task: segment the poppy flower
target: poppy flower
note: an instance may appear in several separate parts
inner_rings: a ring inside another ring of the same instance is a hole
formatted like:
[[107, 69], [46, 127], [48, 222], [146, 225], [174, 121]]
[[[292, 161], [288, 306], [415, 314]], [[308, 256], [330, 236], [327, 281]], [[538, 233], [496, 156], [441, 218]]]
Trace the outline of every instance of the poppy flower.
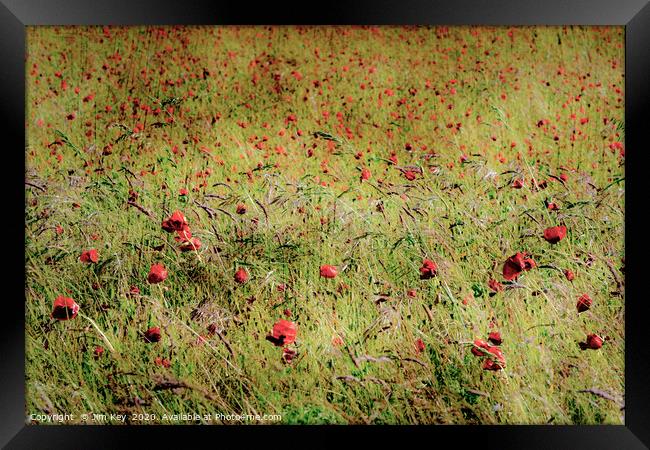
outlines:
[[192, 237], [192, 233], [191, 230], [188, 225], [184, 225], [181, 229], [176, 231], [176, 236], [174, 237], [175, 241], [180, 242], [189, 242]]
[[362, 181], [367, 180], [371, 178], [371, 173], [369, 169], [365, 168], [363, 168], [361, 172], [360, 180]]
[[595, 334], [588, 334], [587, 338], [585, 343], [580, 343], [580, 347], [582, 350], [591, 349], [596, 350], [601, 348], [603, 344], [603, 339], [597, 335]]
[[296, 356], [297, 355], [297, 351], [290, 349], [285, 347], [284, 349], [283, 347], [283, 353], [282, 358], [283, 362], [287, 363], [287, 364], [291, 363]]
[[496, 362], [493, 360], [488, 358], [484, 361], [483, 368], [484, 370], [495, 371], [501, 370], [503, 368], [500, 364], [500, 363]]
[[504, 288], [502, 284], [499, 282], [493, 279], [491, 279], [488, 281], [488, 285], [491, 290], [495, 292], [498, 292], [503, 291]]
[[548, 228], [544, 230], [544, 239], [548, 242], [554, 244], [560, 241], [566, 236], [567, 230], [566, 226], [557, 226]]
[[138, 287], [136, 286], [131, 286], [127, 295], [128, 296], [140, 295], [140, 291]]
[[404, 177], [408, 180], [411, 181], [415, 179], [416, 179], [416, 174], [415, 172], [410, 170], [407, 170], [403, 172]]
[[94, 350], [94, 355], [95, 359], [98, 359], [100, 357], [101, 357], [105, 350], [102, 346], [96, 346]]
[[151, 343], [159, 342], [161, 339], [161, 332], [159, 327], [151, 327], [145, 332], [144, 337], [146, 342]]
[[520, 189], [522, 188], [524, 184], [524, 180], [519, 178], [514, 180], [511, 186], [516, 189]]
[[187, 196], [188, 194], [188, 190], [185, 188], [181, 188], [179, 191], [179, 195], [182, 196]]
[[336, 267], [331, 265], [322, 265], [320, 268], [320, 276], [326, 278], [334, 278], [337, 276], [338, 272]]
[[91, 250], [86, 250], [82, 252], [79, 258], [80, 261], [86, 263], [97, 263], [98, 261], [98, 253], [96, 249], [89, 249]]
[[162, 227], [165, 231], [170, 232], [179, 231], [183, 229], [188, 226], [187, 220], [183, 213], [179, 211], [175, 211], [169, 218], [165, 219], [162, 223]]
[[505, 358], [502, 351], [499, 347], [495, 346], [490, 346], [487, 348], [487, 352], [491, 354], [492, 359], [495, 360], [494, 362], [499, 364], [500, 367], [497, 370], [501, 368], [505, 365]]
[[63, 321], [64, 320], [72, 319], [76, 317], [78, 313], [80, 307], [72, 298], [68, 298], [63, 296], [58, 296], [54, 301], [51, 316], [54, 319]]
[[435, 276], [437, 272], [437, 265], [432, 261], [424, 258], [422, 266], [419, 268], [420, 274], [420, 279], [422, 280], [431, 278]]
[[160, 283], [166, 279], [168, 275], [168, 272], [162, 264], [153, 264], [150, 269], [150, 271], [147, 278], [149, 283], [154, 284]]
[[565, 269], [563, 272], [565, 276], [568, 281], [572, 281], [575, 277], [574, 273], [571, 270]]
[[245, 268], [241, 267], [236, 272], [234, 276], [235, 281], [238, 283], [242, 284], [246, 282], [249, 278], [249, 275]]
[[294, 343], [297, 333], [297, 325], [293, 322], [284, 319], [280, 319], [279, 321], [275, 323], [272, 330], [272, 334], [267, 336], [266, 339], [273, 343], [277, 346], [282, 346], [288, 344]]
[[499, 345], [502, 343], [502, 339], [499, 332], [495, 331], [494, 332], [490, 332], [488, 336], [488, 341], [495, 345]]
[[169, 368], [171, 364], [170, 360], [165, 358], [164, 359], [160, 357], [156, 357], [154, 361], [155, 364], [162, 367]]
[[408, 289], [406, 293], [409, 297], [413, 298], [417, 297], [417, 291], [414, 289]]
[[548, 202], [547, 208], [552, 211], [556, 211], [559, 210], [559, 206], [555, 203], [554, 202], [550, 202], [549, 204]]
[[241, 204], [237, 204], [236, 209], [236, 213], [239, 214], [245, 214], [247, 210], [246, 206], [245, 205], [240, 203]]
[[503, 269], [503, 277], [509, 281], [517, 278], [522, 271], [527, 271], [535, 267], [535, 262], [529, 257], [527, 253], [523, 252], [524, 253], [519, 252], [514, 255], [508, 258], [504, 264]]
[[475, 355], [480, 357], [485, 355], [485, 352], [480, 349], [485, 349], [486, 351], [489, 347], [489, 345], [486, 341], [479, 339], [475, 339], [471, 351], [471, 353]]
[[576, 307], [579, 314], [580, 313], [589, 310], [591, 305], [592, 305], [592, 300], [587, 294], [583, 294], [578, 300]]
[[186, 252], [200, 249], [202, 244], [200, 240], [197, 238], [192, 238], [191, 240], [187, 240], [184, 244], [182, 244], [179, 248], [181, 252]]
[[426, 347], [422, 339], [420, 337], [416, 342], [416, 349], [417, 353], [419, 353], [423, 352], [426, 348]]

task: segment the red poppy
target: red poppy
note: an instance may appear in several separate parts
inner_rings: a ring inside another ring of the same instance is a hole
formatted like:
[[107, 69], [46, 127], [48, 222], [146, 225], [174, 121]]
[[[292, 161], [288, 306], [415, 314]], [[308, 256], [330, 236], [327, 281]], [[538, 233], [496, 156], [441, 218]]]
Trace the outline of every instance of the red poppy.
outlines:
[[249, 278], [249, 275], [245, 268], [241, 267], [236, 272], [234, 276], [235, 281], [238, 283], [242, 284], [246, 282]]
[[544, 230], [544, 239], [550, 243], [554, 244], [559, 242], [561, 240], [566, 236], [567, 230], [566, 226], [557, 226], [548, 228]]
[[527, 253], [523, 252], [524, 253], [519, 252], [514, 255], [508, 258], [504, 264], [503, 269], [503, 277], [509, 281], [517, 278], [522, 271], [527, 271], [536, 266], [534, 261]]
[[488, 281], [488, 285], [491, 290], [495, 292], [498, 292], [503, 291], [504, 288], [502, 284], [499, 282], [493, 279], [491, 279]]
[[181, 211], [175, 211], [169, 218], [165, 219], [162, 223], [162, 227], [165, 231], [170, 232], [179, 231], [188, 225], [187, 220]]
[[410, 170], [407, 170], [403, 172], [405, 178], [410, 181], [414, 180], [416, 178], [416, 174], [415, 172]]
[[407, 293], [407, 296], [414, 298], [417, 296], [417, 291], [414, 289], [408, 289], [406, 295]]
[[179, 195], [182, 196], [187, 196], [188, 194], [188, 190], [185, 188], [181, 188], [179, 191]]
[[174, 238], [176, 242], [189, 242], [192, 237], [192, 233], [190, 228], [189, 225], [183, 225], [181, 229], [180, 230], [176, 230], [176, 234]]
[[570, 270], [566, 269], [564, 270], [564, 274], [566, 278], [568, 281], [572, 281], [575, 277], [574, 273]]
[[502, 339], [499, 332], [497, 331], [493, 331], [495, 332], [490, 332], [488, 338], [489, 342], [490, 342], [495, 345], [499, 345], [502, 343]]
[[488, 346], [490, 347], [486, 350], [491, 354], [491, 358], [500, 366], [495, 370], [497, 370], [505, 366], [505, 358], [502, 351], [499, 347], [495, 346]]
[[497, 362], [489, 358], [484, 361], [483, 368], [484, 370], [495, 371], [501, 370], [503, 367]]
[[580, 343], [580, 346], [582, 350], [591, 349], [596, 350], [601, 348], [603, 344], [603, 339], [599, 336], [595, 334], [588, 334], [587, 338], [585, 343]]
[[294, 343], [297, 333], [297, 327], [296, 323], [284, 319], [280, 319], [279, 321], [275, 323], [273, 327], [272, 334], [267, 336], [266, 339], [278, 346]]
[[193, 238], [190, 240], [188, 240], [183, 244], [179, 247], [180, 251], [183, 252], [199, 250], [200, 249], [202, 244], [200, 240], [197, 238]]
[[371, 173], [369, 169], [365, 168], [363, 168], [361, 172], [360, 180], [362, 181], [367, 180], [371, 178]]
[[91, 250], [86, 250], [82, 252], [79, 258], [80, 261], [86, 263], [97, 263], [98, 261], [98, 253], [96, 249], [89, 249]]
[[145, 332], [144, 337], [146, 342], [151, 343], [159, 342], [161, 339], [161, 332], [159, 327], [151, 327]]
[[165, 280], [168, 276], [168, 272], [162, 264], [153, 264], [150, 269], [148, 276], [148, 282], [152, 284], [156, 284], [161, 282]]
[[416, 342], [416, 349], [417, 353], [419, 353], [423, 352], [426, 348], [425, 344], [422, 339], [418, 338]]
[[512, 187], [516, 189], [520, 189], [522, 188], [524, 184], [524, 181], [525, 180], [517, 178], [519, 179], [515, 179], [512, 184]]
[[560, 176], [560, 179], [564, 182], [566, 182], [568, 180], [568, 176], [564, 173], [563, 172]]
[[286, 308], [283, 312], [283, 313], [287, 318], [291, 317], [292, 313], [291, 310], [287, 309]]
[[246, 206], [245, 205], [240, 203], [241, 204], [237, 204], [236, 209], [236, 213], [239, 214], [245, 214], [247, 210]]
[[334, 278], [337, 276], [338, 272], [336, 267], [331, 265], [322, 265], [320, 268], [320, 276], [326, 278]]
[[486, 341], [479, 339], [475, 339], [471, 351], [475, 356], [484, 356], [485, 352], [480, 349], [485, 349], [486, 351], [489, 347], [489, 345]]
[[548, 202], [547, 208], [552, 211], [556, 211], [559, 210], [559, 206], [555, 203], [554, 202], [550, 202], [549, 204]]
[[105, 350], [104, 349], [102, 346], [96, 346], [94, 351], [94, 355], [95, 359], [97, 359], [102, 356]]
[[297, 356], [297, 352], [294, 350], [287, 348], [283, 348], [283, 353], [282, 358], [283, 362], [287, 363], [287, 364], [291, 363], [296, 356]]
[[54, 319], [61, 320], [61, 321], [75, 318], [77, 315], [80, 308], [78, 304], [71, 298], [69, 298], [62, 296], [58, 296], [54, 301], [51, 316]]
[[156, 357], [154, 361], [155, 364], [166, 368], [169, 368], [171, 364], [170, 360], [165, 358], [164, 359], [160, 357]]
[[578, 300], [576, 307], [578, 312], [580, 313], [589, 310], [592, 304], [592, 300], [587, 294], [583, 294]]
[[420, 279], [424, 280], [425, 279], [429, 279], [435, 276], [437, 272], [437, 265], [432, 261], [424, 258], [422, 266], [419, 268], [420, 274]]

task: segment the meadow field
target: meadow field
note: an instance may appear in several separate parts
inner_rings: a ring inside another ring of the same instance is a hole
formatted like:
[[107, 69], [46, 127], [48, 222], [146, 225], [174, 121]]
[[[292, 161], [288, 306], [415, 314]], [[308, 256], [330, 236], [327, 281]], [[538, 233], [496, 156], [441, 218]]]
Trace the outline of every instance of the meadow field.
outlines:
[[624, 424], [624, 206], [624, 27], [421, 27], [175, 26], [171, 27], [27, 27], [25, 237], [26, 414], [28, 423], [159, 424]]

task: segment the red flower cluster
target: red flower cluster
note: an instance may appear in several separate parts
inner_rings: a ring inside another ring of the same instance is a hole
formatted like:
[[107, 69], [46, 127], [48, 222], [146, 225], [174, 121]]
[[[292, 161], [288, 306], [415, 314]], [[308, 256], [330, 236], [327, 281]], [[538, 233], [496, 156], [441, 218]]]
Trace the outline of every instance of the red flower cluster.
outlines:
[[201, 246], [201, 241], [197, 238], [192, 238], [192, 233], [186, 218], [183, 213], [179, 211], [175, 211], [171, 216], [162, 222], [162, 228], [169, 233], [176, 232], [175, 240], [181, 243], [179, 249], [183, 252], [198, 250]]
[[519, 252], [514, 255], [508, 258], [505, 263], [503, 267], [503, 275], [504, 279], [509, 281], [517, 278], [522, 271], [527, 271], [536, 266], [535, 261], [525, 252], [521, 253]]
[[425, 280], [423, 279], [428, 279], [432, 278], [436, 275], [437, 271], [437, 265], [432, 261], [424, 258], [422, 265], [419, 270], [420, 272], [420, 279]]
[[53, 309], [51, 314], [51, 318], [62, 321], [72, 319], [76, 317], [78, 313], [80, 307], [72, 298], [68, 298], [63, 296], [58, 296], [55, 300], [53, 304]]
[[505, 367], [505, 358], [501, 349], [498, 347], [502, 341], [500, 334], [497, 332], [490, 332], [488, 340], [495, 345], [489, 345], [486, 341], [479, 339], [474, 340], [471, 350], [471, 353], [478, 357], [487, 357], [484, 362], [483, 367], [484, 370], [498, 371]]

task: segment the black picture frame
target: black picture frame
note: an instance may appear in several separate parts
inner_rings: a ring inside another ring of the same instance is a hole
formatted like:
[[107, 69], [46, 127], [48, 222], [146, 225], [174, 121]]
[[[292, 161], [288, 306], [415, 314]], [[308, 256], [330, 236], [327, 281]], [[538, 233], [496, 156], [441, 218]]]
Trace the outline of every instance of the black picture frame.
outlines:
[[25, 25], [48, 25], [247, 24], [379, 24], [510, 25], [624, 25], [626, 42], [625, 92], [626, 140], [626, 223], [625, 227], [626, 289], [625, 426], [497, 426], [379, 427], [303, 427], [292, 429], [286, 445], [308, 445], [305, 436], [318, 433], [318, 443], [349, 442], [352, 433], [361, 435], [362, 443], [392, 437], [412, 446], [415, 434], [426, 446], [441, 443], [441, 439], [488, 448], [642, 449], [650, 447], [650, 386], [650, 352], [647, 345], [644, 286], [642, 277], [643, 255], [637, 239], [643, 236], [644, 166], [644, 129], [650, 96], [650, 6], [647, 0], [577, 0], [571, 1], [499, 0], [490, 2], [479, 0], [432, 1], [420, 0], [369, 0], [350, 3], [323, 4], [308, 13], [305, 2], [270, 2], [259, 6], [243, 2], [185, 1], [157, 0], [83, 1], [0, 0], [0, 79], [2, 122], [4, 128], [1, 152], [11, 160], [4, 173], [5, 223], [6, 269], [16, 273], [5, 272], [5, 287], [10, 287], [3, 300], [0, 348], [0, 443], [7, 448], [113, 448], [132, 445], [135, 438], [145, 437], [146, 445], [170, 444], [174, 441], [192, 442], [199, 438], [208, 438], [213, 445], [223, 443], [225, 439], [241, 442], [251, 436], [263, 435], [268, 444], [288, 437], [286, 426], [248, 427], [129, 426], [27, 426], [25, 415], [24, 293], [17, 282], [24, 276], [24, 219], [25, 71]]

